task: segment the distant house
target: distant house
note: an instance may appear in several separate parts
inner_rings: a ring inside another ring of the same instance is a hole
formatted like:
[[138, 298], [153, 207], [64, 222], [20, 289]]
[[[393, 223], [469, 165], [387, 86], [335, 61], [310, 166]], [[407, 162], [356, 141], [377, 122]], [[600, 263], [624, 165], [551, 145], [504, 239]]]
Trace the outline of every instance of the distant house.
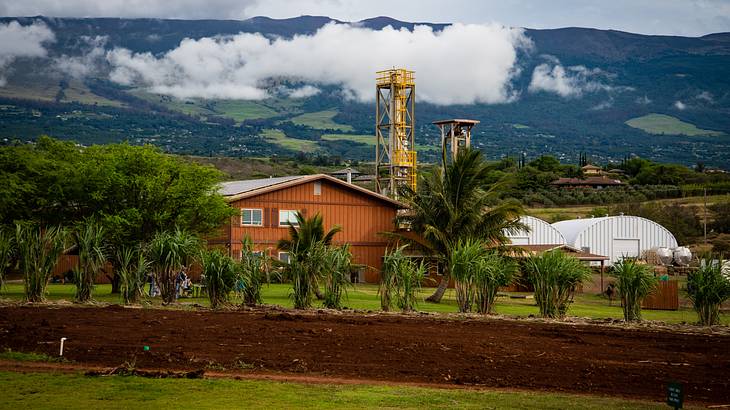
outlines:
[[552, 182], [551, 185], [559, 187], [572, 188], [597, 188], [597, 189], [615, 186], [621, 186], [625, 184], [622, 181], [615, 179], [608, 178], [604, 176], [598, 177], [574, 178], [560, 178]]
[[380, 233], [394, 231], [396, 212], [405, 206], [388, 197], [324, 174], [310, 175], [226, 182], [222, 184], [220, 191], [232, 207], [240, 210], [223, 228], [221, 236], [208, 241], [213, 245], [225, 246], [233, 258], [241, 258], [242, 240], [247, 234], [254, 242], [254, 250], [284, 261], [288, 260], [288, 254], [279, 251], [276, 247], [278, 239], [287, 238], [289, 224], [297, 222], [294, 216], [298, 210], [307, 217], [321, 213], [326, 230], [338, 224], [343, 230], [334, 237], [335, 244], [350, 244], [355, 263], [372, 267], [361, 272], [357, 280], [374, 283], [378, 281], [382, 260], [388, 245], [387, 239]]
[[585, 176], [599, 176], [603, 174], [602, 168], [599, 167], [591, 164], [587, 164], [581, 168], [582, 171]]

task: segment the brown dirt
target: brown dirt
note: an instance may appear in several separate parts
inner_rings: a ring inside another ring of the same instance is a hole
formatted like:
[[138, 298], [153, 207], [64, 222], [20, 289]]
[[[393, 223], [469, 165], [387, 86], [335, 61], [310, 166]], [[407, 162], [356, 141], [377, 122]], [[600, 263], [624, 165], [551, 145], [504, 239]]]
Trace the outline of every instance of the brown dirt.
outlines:
[[145, 309], [131, 309], [115, 306], [105, 308], [0, 306], [0, 348], [57, 355], [60, 337], [67, 337], [64, 356], [73, 362], [91, 367], [115, 367], [127, 364], [142, 369], [187, 371], [205, 368], [213, 372], [224, 370], [254, 374], [279, 374], [304, 377], [386, 381], [420, 384], [445, 384], [621, 396], [663, 401], [667, 380], [684, 382], [687, 401], [722, 404], [730, 403], [730, 336], [719, 334], [685, 333], [648, 329], [626, 329], [614, 326], [507, 320], [448, 320], [417, 316], [310, 313], [302, 314], [278, 311], [221, 312]]

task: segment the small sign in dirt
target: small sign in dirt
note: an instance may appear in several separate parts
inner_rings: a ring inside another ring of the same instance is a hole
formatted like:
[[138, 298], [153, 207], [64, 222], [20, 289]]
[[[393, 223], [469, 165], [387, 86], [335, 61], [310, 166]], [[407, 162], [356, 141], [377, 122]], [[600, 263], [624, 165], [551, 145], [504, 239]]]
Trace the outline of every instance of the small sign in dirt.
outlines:
[[667, 386], [667, 404], [675, 409], [679, 409], [683, 407], [684, 393], [682, 384], [678, 382], [669, 382]]

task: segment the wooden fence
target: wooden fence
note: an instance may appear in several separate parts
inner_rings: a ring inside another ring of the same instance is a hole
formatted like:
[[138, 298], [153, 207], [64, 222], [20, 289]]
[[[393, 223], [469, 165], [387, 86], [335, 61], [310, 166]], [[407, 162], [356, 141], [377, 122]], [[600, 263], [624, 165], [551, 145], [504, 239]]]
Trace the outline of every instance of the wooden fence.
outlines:
[[656, 290], [645, 298], [642, 303], [642, 309], [667, 310], [679, 310], [679, 291], [678, 282], [675, 280], [665, 281], [663, 280], [659, 282]]

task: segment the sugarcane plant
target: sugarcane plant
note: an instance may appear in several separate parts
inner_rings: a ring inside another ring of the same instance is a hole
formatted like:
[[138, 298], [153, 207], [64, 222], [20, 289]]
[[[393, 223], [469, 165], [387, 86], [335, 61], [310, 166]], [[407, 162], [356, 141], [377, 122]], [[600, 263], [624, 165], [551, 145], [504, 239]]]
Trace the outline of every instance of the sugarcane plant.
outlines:
[[393, 303], [404, 312], [414, 311], [417, 306], [418, 293], [425, 277], [426, 267], [424, 263], [417, 263], [403, 253], [406, 246], [401, 246], [387, 253], [384, 258], [381, 275], [381, 283], [379, 291], [381, 295], [381, 306], [384, 311], [388, 311]]
[[230, 301], [230, 296], [235, 287], [239, 270], [234, 260], [230, 257], [217, 249], [213, 249], [201, 252], [200, 260], [204, 277], [204, 284], [206, 288], [210, 303], [212, 308], [215, 309], [226, 304]]
[[173, 232], [161, 231], [156, 233], [148, 245], [147, 256], [154, 279], [159, 289], [164, 304], [169, 304], [175, 302], [177, 295], [177, 282], [179, 273], [183, 267], [188, 267], [199, 253], [200, 245], [198, 239], [193, 235], [183, 230], [176, 228]]
[[146, 260], [144, 251], [141, 247], [122, 247], [117, 250], [115, 256], [120, 278], [120, 291], [123, 303], [127, 305], [139, 303], [144, 293], [144, 286], [146, 282], [149, 266], [149, 262]]
[[20, 269], [23, 274], [25, 298], [27, 302], [44, 302], [47, 286], [59, 258], [63, 253], [67, 237], [67, 233], [64, 228], [57, 226], [43, 228], [39, 226], [30, 224], [16, 224], [16, 240], [19, 265]]
[[450, 252], [449, 269], [455, 284], [457, 306], [460, 313], [466, 313], [471, 311], [472, 306], [474, 299], [474, 280], [480, 266], [480, 262], [486, 251], [481, 241], [467, 240], [463, 240], [458, 242]]
[[516, 265], [512, 259], [500, 255], [493, 251], [487, 251], [479, 260], [477, 269], [473, 280], [474, 288], [475, 305], [478, 313], [485, 314], [492, 314], [494, 307], [497, 294], [499, 288], [510, 284], [516, 269]]
[[351, 285], [350, 278], [350, 274], [353, 268], [352, 255], [348, 244], [340, 247], [332, 247], [328, 249], [325, 255], [325, 276], [324, 281], [325, 285], [324, 302], [325, 307], [333, 309], [342, 309], [342, 303], [343, 295], [347, 298], [347, 287]]
[[248, 235], [242, 241], [242, 249], [241, 260], [239, 266], [239, 285], [237, 289], [241, 297], [243, 304], [250, 306], [261, 304], [263, 303], [261, 292], [263, 284], [269, 282], [268, 264], [267, 257], [260, 253], [253, 252], [253, 243]]
[[730, 263], [724, 262], [721, 255], [712, 256], [708, 255], [701, 259], [701, 263], [698, 269], [688, 275], [686, 288], [686, 292], [698, 316], [699, 321], [702, 325], [709, 326], [719, 324], [720, 320], [720, 308], [722, 304], [730, 299]]
[[634, 259], [626, 258], [613, 265], [610, 275], [616, 278], [616, 283], [622, 302], [624, 320], [628, 322], [633, 321], [641, 321], [641, 305], [644, 298], [657, 288], [658, 278], [655, 277], [651, 268], [647, 265], [640, 263]]
[[87, 220], [76, 227], [72, 232], [72, 240], [78, 251], [78, 264], [73, 268], [74, 280], [76, 288], [75, 301], [81, 303], [91, 301], [95, 278], [103, 267], [106, 261], [106, 256], [104, 246], [104, 232], [103, 228], [92, 220]]
[[590, 268], [577, 259], [558, 250], [553, 250], [529, 258], [525, 265], [528, 280], [533, 286], [535, 299], [542, 317], [547, 318], [561, 318], [565, 316], [573, 297], [577, 286], [590, 278]]
[[4, 279], [6, 270], [12, 259], [15, 249], [14, 243], [15, 239], [10, 231], [4, 229], [0, 229], [0, 290], [2, 290], [4, 283]]

